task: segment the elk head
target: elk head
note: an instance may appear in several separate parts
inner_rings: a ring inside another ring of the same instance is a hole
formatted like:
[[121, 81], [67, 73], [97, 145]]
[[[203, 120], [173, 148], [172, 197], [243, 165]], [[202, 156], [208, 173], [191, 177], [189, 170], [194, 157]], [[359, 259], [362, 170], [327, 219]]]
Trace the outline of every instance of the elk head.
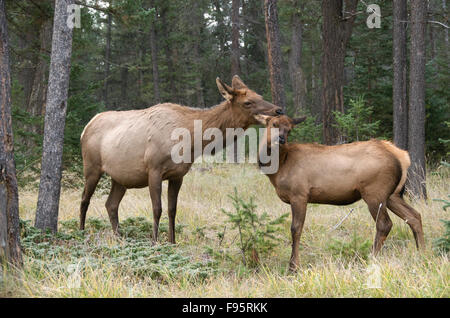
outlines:
[[240, 116], [245, 116], [249, 118], [249, 125], [258, 123], [255, 116], [260, 114], [274, 116], [282, 115], [283, 111], [280, 107], [266, 101], [257, 93], [247, 87], [237, 75], [235, 75], [232, 80], [232, 86], [230, 87], [218, 78], [216, 80], [219, 91], [224, 98], [231, 103], [233, 111]]
[[[292, 119], [284, 115], [276, 117], [264, 115], [256, 115], [255, 118], [258, 122], [266, 126], [267, 130], [267, 139], [269, 146], [272, 142], [275, 144], [284, 144], [287, 142], [290, 131], [298, 124], [302, 122], [306, 119], [306, 116], [301, 117]], [[270, 128], [276, 128], [273, 130]]]

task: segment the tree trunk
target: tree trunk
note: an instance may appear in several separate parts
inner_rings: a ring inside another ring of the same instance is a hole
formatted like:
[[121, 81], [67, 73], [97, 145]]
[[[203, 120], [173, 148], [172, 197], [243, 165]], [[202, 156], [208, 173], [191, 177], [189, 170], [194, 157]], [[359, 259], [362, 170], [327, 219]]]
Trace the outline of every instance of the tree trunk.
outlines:
[[323, 18], [322, 33], [323, 50], [322, 61], [322, 113], [324, 142], [327, 144], [335, 144], [341, 140], [337, 129], [332, 126], [336, 123], [332, 111], [337, 111], [344, 112], [343, 88], [344, 84], [344, 62], [347, 44], [352, 32], [353, 24], [355, 17], [355, 13], [358, 0], [352, 0], [346, 1], [346, 9], [342, 8], [344, 4], [342, 0], [334, 1], [322, 1], [322, 20]]
[[[51, 49], [52, 22], [50, 18], [42, 22], [39, 34], [40, 40], [40, 47], [37, 66], [35, 70], [32, 88], [27, 109], [28, 113], [36, 117], [44, 116], [45, 112], [46, 94], [48, 86], [48, 79], [49, 65], [47, 57]], [[42, 134], [42, 127], [38, 124], [32, 124], [31, 130], [33, 133]], [[34, 145], [31, 144], [31, 138], [28, 141], [30, 147]]]
[[[289, 57], [289, 69], [293, 95], [293, 100], [294, 114], [299, 115], [305, 108], [306, 83], [301, 65], [302, 57], [302, 47], [303, 41], [302, 37], [303, 29], [299, 11], [295, 11], [292, 15], [291, 20], [292, 29], [291, 46]], [[296, 5], [294, 10], [298, 10]]]
[[122, 106], [127, 104], [128, 100], [128, 72], [129, 74], [128, 68], [128, 64], [126, 60], [126, 56], [123, 56], [123, 64], [121, 65], [120, 78], [121, 83], [120, 98], [120, 105], [118, 105], [117, 109], [120, 109]]
[[393, 17], [394, 21], [393, 28], [393, 133], [395, 145], [403, 149], [408, 149], [408, 116], [407, 93], [407, 74], [406, 45], [407, 37], [406, 30], [407, 22], [401, 22], [407, 20], [407, 0], [399, 0], [393, 2]]
[[0, 264], [4, 261], [8, 262], [16, 266], [22, 266], [22, 257], [20, 243], [19, 212], [17, 183], [14, 159], [13, 139], [11, 109], [11, 85], [8, 34], [4, 0], [0, 0]]
[[[444, 33], [445, 31], [445, 47], [446, 51], [444, 52], [449, 52], [447, 51], [448, 49], [449, 38], [448, 35], [448, 28], [445, 28]], [[448, 0], [442, 0], [442, 6], [443, 12], [447, 12], [446, 9], [446, 1]]]
[[221, 9], [220, 1], [218, 0], [214, 0], [214, 6], [216, 13], [217, 26], [216, 31], [217, 36], [221, 53], [222, 54], [224, 54], [226, 49], [226, 33], [224, 19]]
[[232, 23], [232, 35], [231, 58], [231, 76], [237, 75], [241, 76], [240, 61], [240, 42], [239, 44], [240, 36], [240, 20], [239, 13], [241, 0], [232, 0], [232, 18], [231, 16]]
[[105, 68], [104, 83], [103, 96], [104, 104], [107, 109], [111, 109], [109, 105], [108, 94], [109, 87], [110, 65], [111, 55], [110, 57], [111, 47], [111, 35], [112, 21], [112, 17], [111, 13], [108, 12], [107, 17], [107, 30], [106, 37], [105, 58]]
[[176, 79], [173, 60], [173, 56], [170, 44], [170, 38], [169, 25], [167, 19], [168, 9], [164, 6], [161, 12], [161, 23], [165, 26], [162, 30], [162, 34], [164, 39], [165, 39], [164, 44], [164, 52], [167, 65], [168, 78], [170, 91], [171, 99], [180, 104], [180, 99], [176, 83]]
[[49, 229], [54, 232], [57, 232], [57, 227], [62, 168], [62, 158], [64, 138], [65, 117], [66, 113], [70, 70], [70, 63], [72, 47], [72, 30], [68, 25], [68, 5], [73, 4], [75, 0], [56, 0], [55, 5], [55, 10], [50, 68], [44, 131], [43, 152], [41, 168], [41, 174], [38, 199], [35, 224], [36, 227], [43, 230]]
[[194, 1], [193, 8], [194, 21], [193, 30], [193, 35], [195, 39], [193, 47], [193, 57], [194, 63], [196, 67], [197, 73], [197, 77], [195, 81], [195, 94], [197, 99], [196, 103], [197, 107], [204, 108], [205, 106], [204, 96], [202, 82], [202, 73], [201, 69], [202, 63], [200, 52], [201, 31], [203, 20], [203, 15], [200, 11], [199, 5], [198, 1]]
[[[161, 102], [160, 94], [159, 81], [159, 73], [157, 57], [158, 56], [157, 41], [157, 37], [155, 27], [156, 29], [156, 21], [157, 15], [155, 12], [154, 18], [151, 22], [150, 27], [150, 38], [149, 36], [151, 53], [152, 63], [153, 78], [154, 98], [154, 104], [157, 104]], [[156, 9], [153, 0], [150, 1], [150, 6]]]
[[277, 0], [265, 0], [264, 6], [265, 16], [266, 35], [267, 39], [268, 61], [271, 86], [272, 102], [276, 105], [281, 107], [286, 112], [286, 99], [283, 82], [282, 61], [282, 57], [280, 45], [278, 19]]
[[425, 164], [425, 83], [426, 43], [425, 39], [426, 35], [426, 23], [427, 9], [426, 2], [421, 0], [411, 0], [411, 38], [410, 61], [410, 77], [409, 100], [409, 108], [408, 117], [409, 121], [408, 140], [408, 147], [411, 158], [411, 165], [408, 174], [408, 188], [411, 193], [417, 197], [422, 198], [426, 198], [426, 186], [425, 181], [426, 177]]

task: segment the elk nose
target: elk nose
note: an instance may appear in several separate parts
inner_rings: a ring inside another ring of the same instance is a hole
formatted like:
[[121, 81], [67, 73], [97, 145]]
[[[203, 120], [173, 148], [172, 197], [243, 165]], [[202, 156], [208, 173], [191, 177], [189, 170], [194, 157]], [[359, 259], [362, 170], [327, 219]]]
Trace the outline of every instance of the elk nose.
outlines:
[[280, 137], [279, 135], [279, 140], [280, 144], [284, 144], [285, 142], [285, 137], [281, 135]]
[[283, 115], [284, 113], [282, 109], [278, 109], [275, 111], [277, 115]]

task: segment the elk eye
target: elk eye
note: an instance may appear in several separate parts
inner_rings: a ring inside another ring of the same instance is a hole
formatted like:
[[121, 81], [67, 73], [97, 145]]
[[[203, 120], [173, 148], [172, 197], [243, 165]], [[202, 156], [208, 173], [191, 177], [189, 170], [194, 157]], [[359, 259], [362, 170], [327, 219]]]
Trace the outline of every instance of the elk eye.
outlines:
[[245, 106], [249, 106], [253, 103], [249, 101], [248, 101], [244, 103]]

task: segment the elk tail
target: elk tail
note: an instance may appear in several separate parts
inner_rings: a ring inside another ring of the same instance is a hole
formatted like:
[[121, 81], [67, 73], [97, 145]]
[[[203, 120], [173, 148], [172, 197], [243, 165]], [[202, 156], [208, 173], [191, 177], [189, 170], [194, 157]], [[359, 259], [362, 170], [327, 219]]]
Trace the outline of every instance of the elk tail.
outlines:
[[402, 171], [400, 181], [397, 186], [394, 192], [394, 193], [398, 193], [402, 197], [405, 191], [405, 184], [406, 182], [408, 169], [411, 163], [410, 158], [408, 152], [397, 147], [395, 145], [388, 141], [383, 141], [384, 144], [388, 151], [392, 153], [398, 160], [400, 163], [401, 169]]

